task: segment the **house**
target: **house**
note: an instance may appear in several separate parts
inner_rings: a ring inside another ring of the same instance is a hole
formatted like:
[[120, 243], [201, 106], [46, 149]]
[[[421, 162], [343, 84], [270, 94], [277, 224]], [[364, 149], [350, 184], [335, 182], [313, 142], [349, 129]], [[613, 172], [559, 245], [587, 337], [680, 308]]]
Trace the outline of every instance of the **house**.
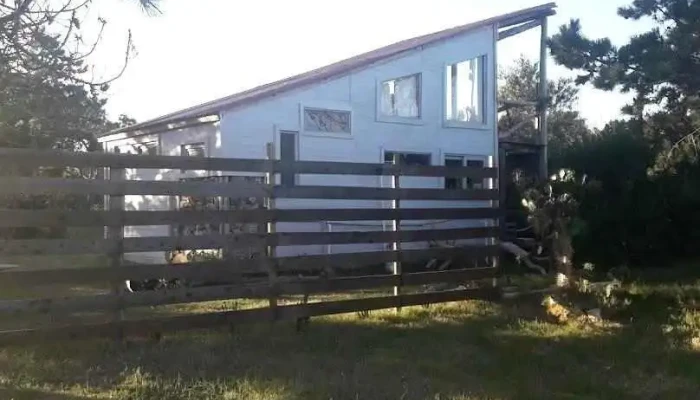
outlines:
[[[272, 143], [276, 157], [290, 157], [302, 160], [359, 162], [397, 162], [432, 165], [496, 166], [498, 161], [496, 48], [498, 40], [546, 23], [546, 18], [554, 13], [555, 4], [550, 3], [406, 40], [314, 70], [114, 131], [99, 138], [106, 152], [265, 159], [267, 144]], [[132, 210], [174, 209], [182, 205], [176, 200], [161, 196], [127, 196], [126, 207]], [[455, 179], [410, 178], [401, 182], [404, 187], [473, 187], [492, 185], [491, 181], [479, 182]], [[377, 207], [377, 201], [354, 201], [352, 205], [339, 204], [342, 200], [313, 200], [295, 201], [290, 199], [276, 205], [281, 208], [317, 207]], [[380, 225], [345, 226], [328, 221], [324, 223], [298, 223], [277, 227], [284, 231], [385, 229]], [[194, 179], [202, 177], [197, 172], [132, 170], [127, 172], [127, 179]], [[333, 185], [388, 185], [378, 177], [332, 176]], [[159, 236], [172, 234], [170, 226], [127, 227], [125, 236]], [[291, 249], [293, 254], [353, 250], [352, 246], [334, 246], [330, 248]], [[296, 184], [323, 185], [329, 177], [307, 175], [298, 178]], [[163, 254], [140, 254], [132, 259], [145, 262], [163, 262]]]

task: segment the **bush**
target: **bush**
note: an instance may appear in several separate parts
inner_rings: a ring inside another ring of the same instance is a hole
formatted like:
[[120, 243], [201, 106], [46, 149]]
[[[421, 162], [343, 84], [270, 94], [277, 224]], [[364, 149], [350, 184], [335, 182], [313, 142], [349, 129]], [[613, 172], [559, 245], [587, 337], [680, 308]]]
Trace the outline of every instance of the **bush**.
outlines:
[[632, 266], [668, 263], [669, 259], [696, 257], [700, 256], [700, 246], [695, 245], [700, 238], [700, 178], [700, 166], [689, 162], [674, 167], [674, 169], [650, 174], [656, 158], [652, 145], [642, 135], [635, 131], [632, 123], [619, 122], [608, 126], [601, 132], [588, 138], [564, 152], [550, 163], [553, 169], [564, 167], [574, 170], [579, 176], [585, 175], [587, 183], [576, 196], [580, 200], [579, 217], [585, 221], [586, 231], [575, 237], [574, 242], [578, 263], [590, 261], [597, 264], [608, 265], [626, 264]]

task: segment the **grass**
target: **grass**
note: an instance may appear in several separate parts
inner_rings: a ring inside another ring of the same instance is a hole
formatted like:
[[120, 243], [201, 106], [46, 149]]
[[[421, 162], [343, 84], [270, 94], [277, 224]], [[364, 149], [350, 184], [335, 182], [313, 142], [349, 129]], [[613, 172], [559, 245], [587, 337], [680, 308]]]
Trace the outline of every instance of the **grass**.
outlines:
[[[59, 400], [116, 399], [434, 399], [697, 399], [700, 392], [700, 350], [693, 350], [684, 339], [700, 333], [700, 313], [696, 307], [700, 298], [700, 278], [696, 275], [673, 276], [665, 272], [638, 277], [617, 294], [621, 303], [617, 323], [556, 325], [537, 318], [538, 300], [497, 304], [478, 301], [454, 302], [428, 307], [410, 307], [397, 314], [392, 310], [372, 312], [368, 317], [354, 314], [314, 318], [304, 332], [296, 332], [294, 323], [242, 325], [231, 331], [213, 331], [167, 335], [159, 343], [143, 340], [118, 343], [108, 340], [75, 341], [0, 348], [0, 399], [55, 399]], [[137, 312], [164, 315], [253, 307], [261, 303], [255, 299], [170, 306]]]
[[654, 399], [658, 398], [695, 399], [700, 391], [700, 354], [666, 341], [660, 325], [555, 325], [521, 318], [513, 306], [470, 301], [431, 306], [406, 308], [398, 316], [391, 310], [372, 313], [367, 319], [352, 314], [314, 319], [306, 331], [297, 333], [291, 323], [241, 326], [232, 332], [185, 333], [166, 337], [159, 343], [135, 342], [120, 344], [104, 340], [42, 344], [0, 349], [0, 398], [29, 399], [42, 398], [72, 400], [85, 399], [431, 399], [602, 399]]

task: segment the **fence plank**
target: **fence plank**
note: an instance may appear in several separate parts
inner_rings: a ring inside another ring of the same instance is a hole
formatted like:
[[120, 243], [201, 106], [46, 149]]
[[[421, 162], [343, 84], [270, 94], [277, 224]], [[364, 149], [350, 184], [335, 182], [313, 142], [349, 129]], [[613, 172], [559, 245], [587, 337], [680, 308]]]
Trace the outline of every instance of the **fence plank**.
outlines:
[[[124, 265], [117, 269], [104, 267], [88, 268], [38, 269], [14, 268], [0, 272], [0, 285], [32, 285], [70, 283], [79, 284], [114, 281], [151, 279], [156, 278], [194, 280], [228, 280], [235, 279], [245, 273], [264, 273], [269, 258], [259, 258], [255, 259], [235, 259], [218, 261], [173, 265], [165, 264], [143, 265]], [[397, 258], [397, 252], [389, 251], [311, 255], [276, 258], [271, 260], [279, 272], [320, 271], [327, 265], [342, 269], [350, 269], [358, 267], [377, 265], [393, 261]], [[467, 258], [484, 257], [498, 254], [499, 248], [493, 245], [473, 245], [451, 248], [436, 248], [409, 250], [402, 251], [402, 262], [415, 262], [437, 258]]]
[[278, 198], [341, 199], [354, 200], [358, 199], [379, 200], [391, 200], [395, 199], [410, 200], [491, 200], [498, 199], [498, 191], [490, 189], [452, 190], [426, 188], [404, 189], [361, 187], [323, 186], [305, 186], [283, 187], [277, 186], [274, 191], [274, 196]]
[[382, 231], [327, 232], [291, 232], [230, 234], [226, 235], [216, 234], [193, 236], [159, 236], [98, 239], [46, 239], [0, 240], [0, 255], [45, 255], [86, 254], [112, 254], [116, 252], [134, 253], [139, 252], [225, 248], [230, 249], [238, 249], [252, 247], [325, 244], [388, 243], [398, 239], [404, 242], [415, 242], [437, 240], [450, 240], [494, 237], [499, 233], [496, 227], [473, 227], [466, 228], [400, 231], [402, 232]]
[[[213, 328], [243, 323], [271, 321], [273, 317], [270, 308], [254, 309], [180, 316], [175, 317], [55, 327], [47, 329], [33, 329], [6, 331], [0, 332], [0, 344], [5, 345], [41, 342], [47, 340], [78, 339], [113, 335], [117, 330], [128, 336], [141, 335], [156, 332], [164, 333], [189, 330]], [[493, 300], [500, 297], [500, 293], [492, 288], [474, 289], [455, 290], [347, 300], [280, 306], [276, 307], [274, 319], [291, 320], [299, 318], [390, 308], [400, 305], [407, 306], [473, 299]]]
[[297, 161], [289, 164], [288, 168], [299, 174], [333, 174], [356, 175], [376, 175], [391, 176], [395, 175], [412, 176], [439, 177], [468, 177], [476, 179], [494, 178], [497, 174], [497, 170], [493, 168], [430, 166], [386, 164], [357, 163], [347, 162], [307, 161]]
[[[43, 167], [101, 167], [141, 169], [201, 170], [218, 171], [259, 172], [266, 171], [267, 160], [259, 159], [203, 158], [176, 156], [135, 155], [93, 152], [89, 153], [0, 148], [0, 166]], [[428, 176], [433, 177], [470, 177], [475, 179], [496, 178], [497, 172], [495, 168], [394, 165], [366, 163], [311, 161], [294, 161], [287, 166], [298, 174], [323, 174]], [[274, 162], [273, 167], [277, 173], [281, 168], [279, 162]]]
[[87, 153], [0, 148], [0, 166], [45, 167], [96, 167], [157, 169], [190, 170], [228, 171], [251, 172], [259, 172], [264, 170], [266, 160], [253, 159], [214, 158], [178, 156], [136, 155], [93, 152]]
[[343, 278], [321, 279], [323, 278], [297, 279], [277, 282], [274, 288], [265, 283], [259, 284], [228, 285], [199, 288], [188, 288], [159, 291], [139, 292], [127, 295], [122, 298], [110, 295], [84, 296], [0, 301], [0, 313], [8, 315], [24, 315], [28, 313], [59, 314], [88, 311], [116, 310], [125, 307], [155, 306], [173, 304], [243, 298], [267, 298], [273, 292], [279, 295], [313, 294], [366, 289], [374, 289], [396, 285], [402, 281], [405, 286], [410, 286], [446, 282], [462, 282], [493, 277], [497, 273], [495, 268], [470, 268], [466, 269], [404, 274], [403, 280], [394, 275], [378, 275]]
[[33, 210], [0, 210], [0, 227], [42, 227], [65, 226], [108, 226], [122, 223], [127, 226], [211, 223], [264, 223], [268, 221], [286, 222], [386, 220], [399, 219], [403, 220], [482, 219], [498, 218], [501, 214], [497, 208], [403, 208], [399, 210], [385, 208], [311, 209], [284, 209], [268, 210], [264, 209], [242, 210], [206, 210], [200, 211], [188, 210], [166, 211], [93, 211]]
[[263, 185], [253, 182], [236, 182], [235, 184], [214, 182], [176, 181], [138, 181], [132, 180], [116, 181], [48, 178], [28, 177], [1, 177], [0, 182], [0, 194], [16, 194], [31, 195], [56, 193], [71, 194], [130, 195], [174, 195], [242, 197], [266, 197], [270, 191]]

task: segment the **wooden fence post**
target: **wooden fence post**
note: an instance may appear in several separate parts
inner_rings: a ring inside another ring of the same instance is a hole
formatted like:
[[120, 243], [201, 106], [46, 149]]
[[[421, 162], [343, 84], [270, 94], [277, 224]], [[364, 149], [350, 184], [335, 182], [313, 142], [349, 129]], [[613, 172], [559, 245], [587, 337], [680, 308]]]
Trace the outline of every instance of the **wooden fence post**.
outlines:
[[[392, 249], [396, 254], [397, 259], [392, 262], [392, 274], [401, 277], [402, 273], [401, 256], [401, 241], [400, 237], [401, 233], [401, 222], [398, 211], [401, 207], [400, 196], [396, 195], [392, 201], [392, 209], [397, 210], [395, 217], [392, 221], [392, 230], [395, 236], [395, 239], [392, 243]], [[394, 174], [392, 177], [392, 189], [400, 189], [400, 175]], [[402, 286], [401, 278], [399, 278], [399, 286], [394, 286], [393, 291], [394, 296], [401, 297], [401, 284]], [[397, 313], [401, 311], [401, 304], [399, 300], [396, 310]], [[394, 160], [396, 165], [398, 165], [398, 160]]]
[[[118, 225], [112, 225], [107, 228], [107, 237], [116, 241], [112, 254], [110, 254], [110, 263], [112, 268], [120, 268], [123, 261], [123, 249], [124, 227], [123, 222]], [[112, 294], [118, 298], [117, 305], [114, 315], [115, 321], [120, 321], [124, 319], [123, 298], [126, 282], [124, 281], [113, 281], [111, 284]], [[112, 195], [108, 196], [108, 207], [110, 211], [123, 211], [125, 198], [123, 194], [121, 195]], [[109, 180], [112, 182], [125, 180], [125, 169], [121, 168], [109, 168]], [[123, 332], [116, 332], [115, 334], [118, 339], [123, 339]]]
[[[268, 273], [270, 289], [269, 304], [273, 320], [277, 320], [277, 276], [276, 267], [273, 259], [276, 257], [276, 246], [266, 246], [266, 259], [267, 257], [266, 268]], [[275, 168], [274, 170], [275, 151], [274, 144], [270, 142], [266, 144], [266, 155], [269, 162], [265, 176], [265, 180], [268, 190], [268, 197], [266, 197], [266, 209], [273, 210], [276, 206], [274, 197], [275, 179]], [[266, 232], [268, 235], [276, 232], [276, 225], [274, 221], [267, 221], [266, 226]]]

